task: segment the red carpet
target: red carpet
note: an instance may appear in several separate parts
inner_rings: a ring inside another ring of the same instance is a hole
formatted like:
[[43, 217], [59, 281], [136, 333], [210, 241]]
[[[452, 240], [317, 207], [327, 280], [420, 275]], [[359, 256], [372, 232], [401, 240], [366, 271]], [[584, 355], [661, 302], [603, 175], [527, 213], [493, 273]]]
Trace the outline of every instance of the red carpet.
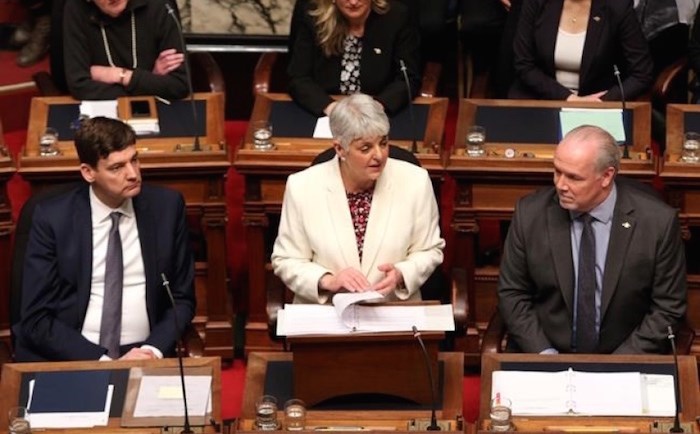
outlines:
[[4, 50], [0, 52], [0, 65], [2, 65], [2, 74], [0, 74], [0, 92], [4, 86], [15, 85], [32, 81], [32, 75], [40, 71], [49, 71], [49, 65], [48, 56], [38, 63], [29, 67], [21, 68], [15, 64], [16, 51], [4, 51]]

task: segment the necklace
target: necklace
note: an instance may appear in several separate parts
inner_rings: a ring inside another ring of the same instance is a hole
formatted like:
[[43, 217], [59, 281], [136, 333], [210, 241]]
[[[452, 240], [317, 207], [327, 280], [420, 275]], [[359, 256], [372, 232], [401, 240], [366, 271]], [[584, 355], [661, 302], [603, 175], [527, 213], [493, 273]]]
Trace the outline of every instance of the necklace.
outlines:
[[[132, 69], [136, 69], [137, 65], [136, 38], [135, 15], [133, 9], [131, 12], [131, 25], [132, 59], [133, 65]], [[111, 51], [109, 46], [105, 29], [103, 23], [100, 26], [103, 43], [107, 57], [109, 65], [115, 67], [111, 54]]]

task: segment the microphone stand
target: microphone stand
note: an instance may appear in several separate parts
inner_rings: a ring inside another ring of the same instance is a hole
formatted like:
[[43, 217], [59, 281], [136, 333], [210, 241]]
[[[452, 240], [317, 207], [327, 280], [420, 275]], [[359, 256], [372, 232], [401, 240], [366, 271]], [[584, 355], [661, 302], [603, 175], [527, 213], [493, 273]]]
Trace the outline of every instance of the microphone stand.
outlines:
[[[179, 368], [182, 392], [183, 393], [184, 415], [184, 425], [181, 434], [194, 434], [193, 430], [191, 429], [187, 405], [187, 401], [184, 370], [182, 355], [182, 349], [181, 338], [178, 338], [176, 343], [177, 347], [177, 353]], [[180, 330], [179, 323], [176, 311], [175, 303], [169, 283], [165, 274], [161, 273], [162, 280], [173, 308], [173, 314], [176, 330]]]
[[[617, 65], [613, 65], [614, 69], [614, 73], [620, 90], [622, 107], [622, 117], [623, 129], [626, 135], [627, 128], [626, 115], [626, 102], [624, 92], [624, 90], [620, 76], [620, 72]], [[623, 146], [623, 150], [622, 159], [630, 159], [629, 150], [628, 140], [625, 140]]]
[[437, 422], [436, 413], [436, 402], [434, 382], [433, 375], [428, 354], [426, 348], [419, 332], [416, 326], [412, 326], [413, 335], [417, 340], [421, 347], [427, 369], [431, 392], [431, 420], [430, 424], [427, 428], [428, 431], [440, 431], [441, 429]]
[[187, 50], [183, 32], [179, 21], [172, 6], [166, 3], [165, 6], [169, 15], [171, 16], [176, 25], [183, 49], [183, 53], [185, 57], [184, 62], [188, 88], [194, 124], [193, 126], [194, 140], [192, 151], [194, 152], [198, 152], [202, 151], [199, 135], [197, 130], [198, 128], [198, 118], [195, 104], [191, 73], [189, 65], [189, 54]]
[[399, 59], [401, 72], [402, 72], [406, 87], [408, 96], [408, 104], [409, 114], [411, 125], [411, 131], [412, 141], [411, 152], [415, 154], [417, 152], [416, 129], [416, 125], [412, 102], [413, 98], [410, 85], [409, 79], [407, 73], [407, 68], [404, 61], [401, 59]]
[[680, 397], [678, 371], [678, 364], [676, 347], [675, 342], [675, 336], [672, 327], [668, 325], [668, 338], [671, 344], [673, 354], [674, 364], [674, 371], [673, 375], [674, 379], [674, 387], [675, 391], [674, 395], [675, 403], [675, 409], [674, 422], [672, 428], [670, 428], [669, 432], [674, 433], [683, 433], [684, 431], [680, 424], [679, 415], [679, 405]]

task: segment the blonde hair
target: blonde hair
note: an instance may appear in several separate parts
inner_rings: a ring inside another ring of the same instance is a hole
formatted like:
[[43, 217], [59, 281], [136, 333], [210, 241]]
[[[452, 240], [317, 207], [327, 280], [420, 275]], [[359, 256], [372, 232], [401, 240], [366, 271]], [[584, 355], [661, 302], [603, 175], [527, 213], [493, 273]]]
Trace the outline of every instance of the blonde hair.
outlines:
[[[328, 57], [342, 54], [343, 50], [343, 42], [348, 33], [348, 26], [347, 22], [335, 4], [335, 0], [311, 0], [312, 6], [309, 13], [313, 20], [316, 32], [316, 39], [324, 55]], [[371, 0], [371, 10], [378, 14], [384, 14], [390, 10], [389, 0]]]

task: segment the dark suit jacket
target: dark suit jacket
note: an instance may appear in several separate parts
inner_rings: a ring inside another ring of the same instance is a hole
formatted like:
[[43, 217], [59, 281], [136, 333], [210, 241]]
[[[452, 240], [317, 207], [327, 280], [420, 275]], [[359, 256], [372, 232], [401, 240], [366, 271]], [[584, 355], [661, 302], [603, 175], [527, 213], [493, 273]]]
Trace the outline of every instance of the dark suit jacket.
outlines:
[[[106, 349], [85, 339], [81, 333], [90, 297], [92, 264], [92, 227], [88, 185], [84, 184], [66, 193], [37, 204], [34, 212], [25, 259], [22, 290], [21, 320], [13, 329], [16, 339], [15, 357], [17, 361], [62, 360], [96, 360], [106, 353]], [[151, 333], [143, 344], [153, 345], [165, 354], [172, 353], [177, 339], [194, 316], [195, 307], [193, 258], [190, 249], [184, 202], [180, 193], [159, 187], [142, 185], [142, 191], [133, 200], [146, 276], [146, 303]], [[176, 330], [173, 309], [162, 283], [161, 272], [168, 277], [174, 297], [181, 330]]]
[[[602, 100], [621, 100], [621, 94], [614, 73], [614, 64], [620, 69], [625, 98], [629, 100], [636, 98], [648, 89], [652, 82], [653, 65], [646, 40], [643, 35], [630, 0], [592, 0], [590, 15], [582, 57], [578, 94], [583, 96], [602, 91], [607, 91]], [[564, 100], [572, 93], [557, 82], [555, 76], [554, 53], [558, 29], [564, 0], [528, 0], [523, 3], [514, 41], [516, 80], [508, 95], [513, 98]]]
[[[667, 326], [676, 327], [684, 317], [686, 310], [686, 277], [684, 252], [676, 210], [666, 205], [657, 198], [617, 179], [617, 200], [614, 211], [603, 279], [599, 344], [596, 353], [659, 353], [668, 351]], [[552, 187], [524, 197], [518, 202], [506, 241], [498, 286], [499, 310], [507, 325], [509, 337], [522, 351], [536, 353], [551, 347], [563, 352], [571, 352], [574, 293], [574, 272], [571, 248], [570, 213], [559, 205], [556, 190]]]
[[[416, 96], [420, 86], [420, 67], [419, 62], [420, 40], [416, 24], [411, 20], [409, 11], [402, 3], [394, 1], [390, 5], [390, 10], [382, 16], [372, 12], [368, 16], [362, 41], [363, 48], [360, 63], [361, 92], [374, 96], [384, 106], [387, 113], [392, 114], [408, 104], [408, 93], [403, 75], [400, 69], [400, 58], [405, 63], [411, 89], [411, 95]], [[289, 93], [296, 102], [315, 115], [324, 116], [323, 109], [332, 102], [330, 95], [340, 94], [341, 56], [326, 57], [316, 42], [316, 34], [313, 21], [308, 12], [311, 8], [310, 2], [300, 0], [295, 10], [290, 32], [290, 58], [287, 72], [289, 77]]]

